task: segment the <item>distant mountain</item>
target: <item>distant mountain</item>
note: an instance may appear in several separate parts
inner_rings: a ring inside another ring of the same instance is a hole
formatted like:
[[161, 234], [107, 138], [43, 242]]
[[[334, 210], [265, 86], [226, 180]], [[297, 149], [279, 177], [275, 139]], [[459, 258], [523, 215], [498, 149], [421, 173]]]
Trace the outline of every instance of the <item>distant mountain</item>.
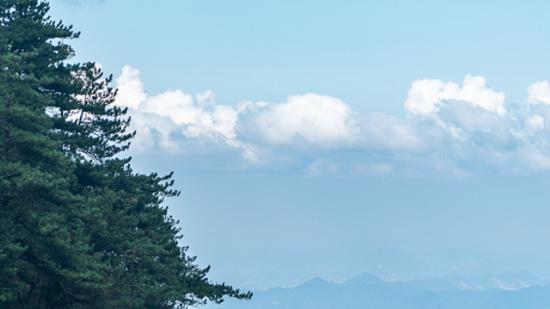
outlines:
[[362, 274], [342, 283], [332, 283], [319, 278], [313, 279], [293, 288], [276, 288], [255, 293], [253, 300], [244, 302], [231, 300], [219, 307], [219, 309], [268, 309], [272, 308], [283, 309], [550, 309], [550, 287], [546, 286], [546, 281], [528, 274], [509, 274], [489, 275], [466, 278], [449, 278], [427, 279], [411, 281], [385, 281], [370, 274]]

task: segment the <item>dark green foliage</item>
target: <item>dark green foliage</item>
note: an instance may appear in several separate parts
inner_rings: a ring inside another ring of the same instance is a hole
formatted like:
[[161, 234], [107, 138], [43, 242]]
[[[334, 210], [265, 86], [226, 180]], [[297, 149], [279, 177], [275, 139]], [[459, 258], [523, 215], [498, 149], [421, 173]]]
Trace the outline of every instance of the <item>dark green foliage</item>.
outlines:
[[100, 69], [94, 63], [70, 64], [66, 61], [75, 53], [64, 41], [79, 37], [71, 28], [47, 18], [48, 4], [37, 0], [0, 0], [0, 308], [184, 308], [209, 301], [220, 302], [226, 296], [244, 299], [252, 296], [224, 284], [212, 284], [206, 277], [209, 269], [199, 269], [192, 258], [186, 255], [186, 248], [179, 245], [180, 233], [176, 222], [162, 205], [164, 198], [179, 195], [172, 188], [172, 176], [144, 175], [132, 171], [129, 159], [120, 158], [120, 152], [128, 148], [134, 133], [125, 132], [130, 122], [125, 110], [112, 105], [117, 91], [109, 87], [110, 77], [104, 78]]

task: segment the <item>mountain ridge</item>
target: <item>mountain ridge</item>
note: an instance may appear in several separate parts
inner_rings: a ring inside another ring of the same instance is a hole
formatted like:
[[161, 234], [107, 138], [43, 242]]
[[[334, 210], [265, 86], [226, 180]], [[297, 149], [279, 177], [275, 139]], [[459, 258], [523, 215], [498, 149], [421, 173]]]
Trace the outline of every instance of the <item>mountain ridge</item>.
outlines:
[[386, 281], [375, 275], [368, 273], [362, 273], [340, 283], [328, 281], [322, 278], [314, 278], [294, 287], [284, 288], [275, 288], [257, 292], [252, 300], [247, 302], [229, 301], [219, 308], [224, 309], [267, 309], [271, 308], [284, 309], [442, 309], [534, 309], [550, 308], [550, 287], [547, 280], [526, 273], [514, 274], [490, 274], [468, 277], [453, 277], [429, 278], [406, 281]]

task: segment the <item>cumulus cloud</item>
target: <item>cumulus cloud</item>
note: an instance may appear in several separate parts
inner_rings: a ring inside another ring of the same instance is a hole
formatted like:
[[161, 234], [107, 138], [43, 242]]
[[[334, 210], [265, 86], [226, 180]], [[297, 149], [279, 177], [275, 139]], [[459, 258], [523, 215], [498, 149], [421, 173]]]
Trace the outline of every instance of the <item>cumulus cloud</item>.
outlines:
[[146, 94], [144, 89], [144, 85], [139, 76], [140, 72], [136, 69], [130, 66], [124, 66], [121, 73], [116, 82], [117, 84], [118, 91], [116, 99], [116, 104], [118, 105], [135, 109], [146, 99]]
[[[547, 107], [524, 109], [511, 113], [506, 109], [504, 93], [488, 88], [485, 77], [466, 75], [462, 87], [454, 82], [445, 82], [435, 79], [423, 79], [412, 82], [404, 107], [410, 116], [409, 122], [428, 123], [427, 127], [431, 135], [421, 132], [422, 139], [428, 141], [429, 153], [446, 158], [443, 162], [449, 162], [454, 166], [461, 163], [470, 166], [475, 165], [510, 170], [526, 168], [547, 168], [542, 163], [548, 152], [543, 142], [544, 137], [533, 133], [544, 129], [545, 117], [550, 117], [550, 105], [547, 112], [541, 110]], [[530, 87], [528, 91], [535, 89], [540, 98], [540, 87]]]
[[240, 142], [237, 138], [236, 128], [239, 112], [233, 106], [217, 105], [210, 107], [203, 103], [214, 99], [213, 92], [209, 91], [194, 96], [180, 90], [168, 91], [152, 96], [146, 95], [138, 70], [130, 66], [125, 66], [120, 76], [117, 80], [118, 94], [115, 104], [130, 108], [130, 113], [134, 119], [133, 124], [138, 134], [135, 141], [137, 149], [144, 149], [152, 145], [157, 144], [165, 149], [174, 151], [181, 150], [180, 143], [173, 138], [179, 133], [188, 138], [199, 138], [212, 142], [221, 141], [231, 147], [239, 149], [247, 160], [253, 161], [257, 159], [253, 146]]
[[546, 81], [539, 81], [534, 83], [528, 87], [528, 102], [533, 104], [542, 103], [546, 104], [550, 104], [550, 82]]
[[401, 151], [406, 150], [410, 151], [419, 150], [424, 147], [422, 140], [413, 124], [406, 121], [390, 115], [381, 113], [375, 113], [364, 117], [361, 127], [361, 133], [365, 146], [375, 149], [380, 149], [396, 151]]
[[470, 170], [478, 167], [509, 171], [550, 169], [550, 145], [546, 137], [550, 130], [546, 124], [550, 121], [550, 82], [540, 81], [529, 86], [526, 108], [511, 112], [505, 107], [505, 94], [488, 87], [485, 77], [466, 75], [461, 85], [455, 82], [436, 79], [421, 79], [412, 82], [404, 106], [407, 117], [397, 117], [384, 113], [358, 114], [340, 98], [313, 93], [292, 95], [282, 102], [242, 102], [232, 105], [218, 104], [214, 91], [208, 90], [194, 95], [178, 89], [151, 95], [147, 94], [137, 69], [126, 66], [117, 80], [118, 94], [116, 104], [128, 107], [133, 118], [133, 128], [139, 131], [132, 148], [136, 151], [156, 151], [159, 147], [164, 151], [183, 153], [203, 148], [205, 152], [228, 151], [238, 153], [244, 162], [263, 163], [279, 166], [286, 164], [302, 165], [301, 170], [310, 175], [330, 174], [348, 172], [382, 175], [430, 169], [438, 172], [461, 176], [468, 175]]
[[475, 143], [477, 148], [507, 148], [512, 147], [516, 140], [514, 133], [517, 128], [516, 121], [512, 118], [494, 113], [481, 108], [460, 102], [450, 102], [441, 108], [438, 114], [439, 123], [451, 134], [455, 141], [459, 141], [467, 143]]
[[287, 101], [283, 103], [270, 105], [256, 117], [256, 123], [262, 135], [270, 142], [277, 144], [290, 144], [300, 140], [310, 144], [325, 146], [332, 146], [344, 143], [351, 143], [356, 139], [359, 132], [351, 111], [350, 107], [341, 100], [337, 98], [311, 93], [308, 93], [303, 95], [290, 96]]
[[[327, 147], [353, 143], [358, 137], [359, 131], [350, 107], [338, 98], [309, 93], [301, 95], [290, 96], [286, 102], [278, 103], [256, 102], [241, 102], [235, 106], [215, 104], [215, 93], [210, 90], [195, 95], [179, 90], [166, 91], [155, 95], [147, 95], [138, 70], [130, 66], [125, 66], [117, 80], [118, 94], [116, 104], [127, 107], [134, 118], [133, 126], [139, 132], [134, 143], [136, 148], [141, 150], [157, 145], [171, 151], [184, 151], [181, 146], [186, 143], [181, 137], [214, 143], [220, 141], [233, 148], [240, 150], [245, 159], [256, 162], [261, 161], [258, 155], [258, 147], [242, 140], [252, 140], [258, 144], [285, 145], [304, 143], [310, 146]], [[250, 114], [246, 121], [246, 114]]]
[[506, 113], [506, 109], [504, 105], [505, 99], [504, 93], [495, 91], [487, 87], [485, 78], [481, 76], [466, 75], [464, 79], [462, 87], [458, 84], [454, 82], [445, 82], [438, 79], [423, 79], [414, 81], [410, 89], [405, 103], [405, 107], [408, 112], [415, 115], [432, 115], [437, 113], [442, 105], [449, 101], [460, 101], [501, 115]]

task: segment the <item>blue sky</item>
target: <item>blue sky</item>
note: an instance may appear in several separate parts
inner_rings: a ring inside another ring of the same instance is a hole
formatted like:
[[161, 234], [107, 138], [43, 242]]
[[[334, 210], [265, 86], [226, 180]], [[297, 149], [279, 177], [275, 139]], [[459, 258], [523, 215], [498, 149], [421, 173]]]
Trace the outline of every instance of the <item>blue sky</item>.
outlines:
[[550, 27], [544, 13], [550, 9], [548, 2], [476, 1], [207, 1], [53, 0], [52, 15], [82, 31], [82, 37], [73, 43], [78, 55], [76, 60], [94, 60], [115, 76], [120, 96], [116, 103], [130, 108], [138, 134], [131, 153], [139, 170], [174, 171], [183, 196], [169, 202], [173, 215], [181, 220], [186, 242], [203, 265], [213, 264], [212, 277], [252, 289], [291, 285], [318, 276], [338, 281], [364, 271], [386, 276], [413, 277], [510, 271], [527, 271], [550, 277], [548, 238], [550, 146], [550, 60]]

